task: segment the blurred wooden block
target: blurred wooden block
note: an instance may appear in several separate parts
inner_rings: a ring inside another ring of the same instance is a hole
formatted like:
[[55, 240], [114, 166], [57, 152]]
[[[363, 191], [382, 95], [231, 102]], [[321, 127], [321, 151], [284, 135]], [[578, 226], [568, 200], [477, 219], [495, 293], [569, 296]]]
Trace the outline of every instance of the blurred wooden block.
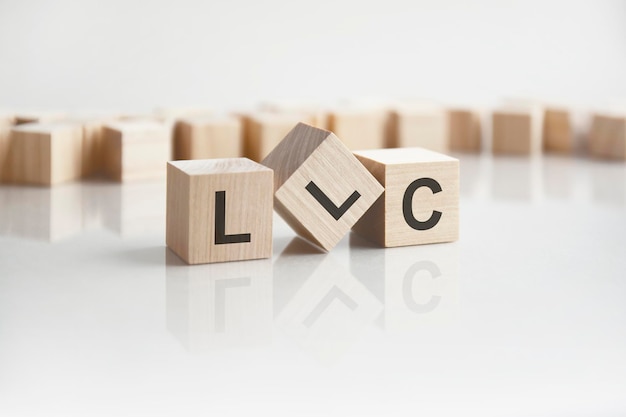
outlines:
[[610, 159], [626, 160], [626, 116], [595, 114], [593, 118], [592, 124], [589, 136], [589, 150], [591, 155], [597, 158]]
[[398, 147], [421, 147], [435, 151], [442, 152], [447, 151], [448, 147], [448, 123], [446, 111], [441, 107], [434, 105], [407, 105], [398, 107], [391, 112], [390, 116], [387, 140], [387, 147], [391, 148]]
[[379, 149], [385, 147], [385, 139], [387, 135], [388, 121], [388, 115], [387, 111], [379, 109], [339, 109], [331, 112], [328, 119], [328, 130], [332, 131], [349, 149]]
[[10, 127], [14, 125], [15, 123], [15, 115], [11, 113], [3, 111], [0, 111], [0, 128], [5, 127]]
[[458, 239], [459, 229], [459, 161], [448, 156], [421, 148], [405, 148], [363, 151], [358, 151], [354, 153], [357, 158], [385, 188], [384, 193], [354, 226], [353, 230], [362, 236], [384, 247], [391, 247], [454, 241]]
[[532, 108], [527, 110], [515, 109], [505, 109], [494, 111], [492, 117], [492, 150], [494, 154], [511, 154], [524, 155], [539, 154], [542, 149], [542, 127], [543, 125], [542, 110], [538, 108]]
[[242, 156], [242, 121], [234, 117], [197, 117], [180, 119], [176, 123], [174, 142], [174, 159], [180, 160], [191, 159], [224, 158], [234, 158]]
[[120, 182], [132, 180], [160, 179], [166, 176], [166, 162], [171, 160], [171, 130], [169, 126], [163, 123], [146, 121], [124, 121], [104, 125], [103, 140], [104, 172], [112, 179]]
[[543, 134], [543, 138], [544, 148], [546, 151], [566, 153], [572, 152], [573, 146], [573, 129], [569, 111], [563, 109], [547, 108], [544, 115]]
[[160, 107], [153, 110], [154, 119], [164, 122], [173, 122], [179, 119], [188, 118], [206, 118], [212, 116], [214, 110], [200, 107]]
[[10, 151], [11, 181], [21, 184], [52, 185], [64, 182], [75, 180], [81, 177], [82, 157], [82, 129], [77, 124], [59, 123], [42, 124], [36, 123], [31, 123], [14, 127], [11, 132], [11, 147]]
[[219, 159], [169, 162], [167, 166], [167, 217], [166, 240], [169, 247], [189, 264], [207, 263], [264, 258], [272, 257], [272, 245], [273, 171], [245, 158]]
[[482, 147], [482, 139], [481, 118], [479, 113], [475, 111], [463, 109], [452, 109], [448, 111], [449, 135], [449, 143], [451, 151], [469, 152], [480, 152]]
[[63, 120], [67, 117], [67, 114], [63, 112], [49, 111], [36, 111], [34, 112], [23, 112], [15, 114], [15, 124], [19, 125], [29, 123], [48, 123], [59, 122]]
[[117, 122], [120, 116], [112, 114], [91, 115], [87, 114], [72, 116], [67, 119], [70, 122], [75, 123], [80, 125], [83, 131], [82, 156], [82, 177], [88, 177], [102, 173], [104, 162], [104, 147], [103, 143], [104, 139], [104, 125]]
[[304, 124], [300, 122], [261, 163], [275, 170], [274, 183], [275, 196], [274, 201], [277, 212], [298, 234], [326, 250], [335, 246], [354, 224], [382, 193], [383, 189], [376, 179], [367, 171], [333, 133]]
[[318, 128], [327, 129], [329, 125], [329, 113], [322, 107], [320, 105], [304, 102], [285, 100], [272, 100], [274, 101], [265, 102], [261, 104], [260, 108], [262, 112], [266, 112], [282, 114], [289, 114], [298, 116], [303, 120], [307, 120], [310, 125]]
[[5, 183], [10, 182], [11, 169], [10, 164], [10, 158], [9, 156], [10, 152], [11, 126], [0, 126], [0, 183]]
[[298, 114], [288, 114], [264, 113], [244, 116], [243, 123], [247, 124], [246, 129], [244, 149], [244, 155], [250, 159], [259, 162], [268, 155], [293, 128], [298, 122], [309, 122], [310, 117]]

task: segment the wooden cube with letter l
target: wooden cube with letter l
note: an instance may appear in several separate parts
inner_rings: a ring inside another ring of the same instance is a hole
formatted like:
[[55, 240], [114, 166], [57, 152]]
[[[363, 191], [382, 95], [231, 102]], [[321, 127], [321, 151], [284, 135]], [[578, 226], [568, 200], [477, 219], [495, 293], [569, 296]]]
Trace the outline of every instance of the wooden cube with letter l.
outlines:
[[390, 149], [358, 151], [354, 153], [358, 159], [376, 178], [386, 188], [384, 193], [354, 226], [353, 230], [362, 236], [384, 247], [391, 247], [457, 241], [459, 230], [459, 161], [451, 157], [421, 148]]
[[333, 248], [382, 193], [383, 188], [333, 133], [304, 124], [300, 122], [261, 163], [274, 169], [275, 208], [278, 213], [299, 235], [326, 250]]
[[194, 160], [169, 162], [167, 166], [167, 219], [166, 236], [167, 246], [189, 264], [195, 264], [266, 258], [271, 257], [272, 247], [273, 170], [245, 158], [229, 158], [223, 159]]

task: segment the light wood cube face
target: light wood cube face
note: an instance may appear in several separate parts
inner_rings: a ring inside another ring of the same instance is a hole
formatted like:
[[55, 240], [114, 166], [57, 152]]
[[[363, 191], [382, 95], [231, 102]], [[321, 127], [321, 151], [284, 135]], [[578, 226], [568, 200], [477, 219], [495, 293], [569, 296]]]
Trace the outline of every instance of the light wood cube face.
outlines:
[[529, 112], [525, 113], [521, 112], [494, 112], [492, 122], [492, 132], [493, 136], [492, 149], [494, 154], [510, 154], [527, 155], [539, 153], [541, 150], [541, 134], [538, 130], [539, 121], [537, 116]]
[[176, 125], [175, 136], [175, 159], [185, 160], [190, 159], [225, 158], [234, 158], [242, 156], [242, 130], [241, 121], [234, 117], [224, 118], [189, 118], [178, 121]]
[[194, 264], [265, 258], [271, 257], [272, 248], [273, 171], [245, 158], [218, 159], [169, 162], [167, 166], [167, 245], [187, 263]]
[[459, 160], [421, 148], [406, 148], [404, 149], [388, 149], [373, 151], [356, 151], [355, 156], [385, 187], [384, 193], [354, 226], [353, 230], [362, 236], [384, 247], [391, 247], [457, 241], [459, 230]]
[[358, 161], [333, 133], [300, 123], [296, 126], [262, 163], [275, 170], [275, 206], [278, 213], [298, 234], [326, 250], [333, 248], [349, 231], [354, 224], [373, 203], [383, 191], [382, 186]]
[[447, 116], [443, 109], [428, 109], [426, 110], [397, 110], [391, 113], [390, 124], [390, 130], [388, 142], [388, 147], [414, 147], [418, 146], [435, 151], [442, 152], [448, 150], [448, 139]]
[[600, 158], [626, 160], [626, 117], [622, 117], [605, 115], [595, 115], [593, 119], [590, 135], [590, 153], [595, 157]]
[[573, 131], [569, 112], [565, 110], [547, 109], [544, 116], [543, 137], [544, 146], [545, 150], [555, 152], [568, 153], [572, 151], [573, 145]]
[[19, 184], [52, 185], [75, 180], [81, 177], [82, 167], [82, 130], [80, 126], [72, 124], [40, 124], [35, 123], [14, 127], [11, 134], [10, 162], [11, 168], [11, 180]]
[[103, 137], [104, 157], [104, 169], [109, 177], [119, 182], [138, 180], [160, 179], [166, 177], [165, 163], [171, 159], [171, 130], [169, 126], [163, 123], [144, 121], [128, 121], [109, 124], [104, 127]]
[[468, 110], [451, 110], [448, 115], [449, 125], [449, 140], [451, 151], [470, 152], [481, 152], [482, 133], [480, 115], [476, 112]]
[[388, 124], [388, 117], [387, 112], [381, 110], [371, 111], [354, 111], [336, 111], [330, 114], [329, 119], [328, 128], [345, 144], [348, 149], [379, 149], [385, 147], [385, 141], [387, 133]]

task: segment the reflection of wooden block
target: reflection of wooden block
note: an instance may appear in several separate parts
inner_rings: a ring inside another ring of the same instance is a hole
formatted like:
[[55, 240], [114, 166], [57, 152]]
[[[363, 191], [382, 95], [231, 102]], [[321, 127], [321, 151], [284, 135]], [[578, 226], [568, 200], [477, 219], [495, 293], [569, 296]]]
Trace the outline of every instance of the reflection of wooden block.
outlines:
[[79, 125], [59, 123], [44, 124], [32, 123], [14, 127], [12, 133], [10, 157], [11, 161], [11, 177], [13, 182], [25, 184], [52, 185], [80, 178], [82, 163], [82, 130]]
[[67, 117], [66, 113], [61, 112], [47, 111], [40, 111], [36, 112], [27, 112], [17, 113], [15, 116], [15, 124], [19, 125], [29, 123], [48, 123], [57, 122], [61, 121]]
[[527, 155], [540, 153], [542, 148], [542, 122], [541, 111], [537, 109], [531, 110], [503, 110], [495, 111], [492, 116], [492, 149], [494, 154], [512, 154]]
[[335, 110], [329, 114], [328, 129], [340, 138], [345, 145], [350, 149], [379, 149], [385, 147], [385, 141], [387, 129], [388, 115], [386, 111], [380, 110], [366, 110], [347, 109], [343, 110]]
[[355, 225], [353, 231], [382, 246], [389, 247], [454, 241], [458, 239], [459, 227], [459, 161], [445, 155], [419, 148], [406, 148], [354, 152], [355, 156], [376, 178], [385, 188], [385, 192]]
[[10, 182], [10, 177], [11, 171], [9, 154], [10, 154], [11, 127], [7, 126], [0, 126], [0, 183]]
[[572, 151], [573, 145], [573, 130], [569, 112], [567, 110], [557, 109], [553, 109], [547, 108], [544, 115], [543, 134], [544, 150], [549, 151], [568, 153]]
[[245, 142], [245, 156], [254, 161], [260, 161], [268, 155], [292, 129], [296, 124], [302, 121], [309, 122], [309, 117], [295, 114], [266, 114], [255, 114], [244, 117], [244, 123], [247, 123]]
[[166, 162], [171, 159], [171, 130], [166, 124], [155, 122], [144, 121], [138, 122], [129, 121], [108, 124], [104, 126], [103, 138], [104, 170], [109, 177], [117, 181], [152, 179], [164, 178], [166, 173]]
[[168, 162], [167, 197], [167, 245], [184, 260], [191, 264], [265, 258], [270, 257], [272, 252], [272, 196], [273, 174], [272, 170], [244, 158]]
[[401, 107], [391, 112], [387, 147], [414, 147], [418, 146], [435, 151], [442, 152], [448, 149], [447, 115], [444, 109], [437, 106], [408, 106]]
[[479, 113], [471, 110], [453, 109], [448, 112], [449, 130], [449, 143], [451, 151], [472, 152], [481, 152], [481, 141], [482, 133], [480, 115]]
[[187, 118], [177, 121], [176, 125], [174, 143], [174, 159], [236, 158], [242, 156], [242, 130], [241, 121], [234, 117], [217, 118], [209, 117], [203, 117], [201, 118]]
[[262, 163], [275, 170], [274, 183], [276, 210], [298, 234], [328, 251], [335, 246], [361, 216], [373, 203], [383, 191], [380, 185], [356, 159], [333, 133], [300, 123], [287, 136]]
[[626, 117], [622, 116], [608, 115], [594, 115], [589, 138], [589, 149], [592, 156], [599, 158], [614, 159], [618, 159], [622, 160], [626, 159]]

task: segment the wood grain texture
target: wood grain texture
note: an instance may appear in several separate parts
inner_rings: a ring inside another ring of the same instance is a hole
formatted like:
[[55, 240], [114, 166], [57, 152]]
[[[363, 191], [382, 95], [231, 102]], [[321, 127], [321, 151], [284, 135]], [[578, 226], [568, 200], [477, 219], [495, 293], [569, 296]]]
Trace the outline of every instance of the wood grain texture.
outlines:
[[350, 149], [378, 149], [384, 147], [387, 134], [389, 116], [387, 111], [383, 109], [336, 109], [329, 113], [328, 124], [328, 129], [337, 135], [346, 146]]
[[79, 125], [66, 123], [52, 123], [46, 124], [30, 123], [14, 127], [11, 132], [10, 160], [11, 170], [11, 180], [17, 184], [53, 185], [81, 178], [82, 160], [82, 130]]
[[538, 106], [526, 109], [503, 109], [494, 111], [492, 115], [492, 150], [494, 154], [535, 155], [541, 153], [542, 147], [543, 111]]
[[[272, 247], [273, 170], [245, 158], [219, 159], [168, 162], [167, 167], [167, 216], [166, 237], [167, 245], [187, 263], [194, 264], [265, 258], [271, 257]], [[219, 236], [220, 224], [223, 225], [223, 232], [229, 235], [249, 235], [248, 241], [221, 244]], [[220, 216], [220, 205], [224, 210]]]
[[104, 168], [105, 174], [113, 180], [122, 182], [126, 181], [156, 179], [164, 178], [166, 174], [165, 163], [171, 159], [171, 140], [172, 134], [170, 126], [164, 123], [145, 121], [123, 121], [104, 125], [103, 134], [103, 144]]
[[551, 108], [546, 108], [544, 115], [543, 128], [543, 141], [544, 149], [549, 152], [567, 153], [571, 153], [573, 149], [573, 131], [572, 122], [569, 111], [565, 109]]
[[10, 156], [9, 158], [10, 153], [11, 141], [11, 126], [0, 126], [0, 183], [6, 183], [10, 182], [11, 175]]
[[258, 113], [244, 116], [244, 120], [246, 133], [244, 137], [245, 144], [244, 148], [245, 152], [245, 156], [254, 161], [260, 161], [268, 155], [292, 129], [298, 122], [305, 122], [309, 123], [311, 118], [308, 116], [299, 114]]
[[[355, 151], [355, 156], [385, 188], [384, 193], [353, 227], [354, 232], [384, 247], [391, 247], [457, 241], [459, 232], [459, 161], [448, 156], [421, 148], [405, 148], [362, 151]], [[419, 224], [416, 228], [416, 220]]]
[[[358, 161], [338, 138], [333, 133], [304, 124], [300, 122], [271, 153], [261, 163], [275, 170], [274, 185], [275, 194], [274, 204], [278, 213], [299, 235], [326, 250], [330, 250], [346, 235], [354, 224], [373, 203], [384, 190], [378, 182]], [[342, 211], [338, 218], [334, 216], [310, 190], [311, 181], [335, 207], [341, 207], [357, 192], [360, 196]]]
[[174, 138], [174, 159], [179, 160], [217, 158], [232, 158], [241, 157], [243, 153], [243, 136], [242, 121], [235, 117], [196, 117], [179, 119], [176, 123]]
[[448, 130], [449, 136], [449, 146], [451, 151], [468, 152], [480, 152], [482, 149], [482, 137], [481, 114], [477, 111], [466, 109], [450, 109], [448, 112], [448, 120], [449, 126]]
[[626, 160], [626, 116], [611, 114], [594, 114], [589, 136], [589, 152], [593, 157], [601, 159], [607, 159]]
[[389, 124], [386, 144], [388, 148], [399, 147], [421, 147], [435, 151], [442, 152], [446, 151], [449, 147], [448, 140], [448, 125], [447, 114], [444, 108], [436, 105], [408, 105], [396, 107], [390, 114]]

